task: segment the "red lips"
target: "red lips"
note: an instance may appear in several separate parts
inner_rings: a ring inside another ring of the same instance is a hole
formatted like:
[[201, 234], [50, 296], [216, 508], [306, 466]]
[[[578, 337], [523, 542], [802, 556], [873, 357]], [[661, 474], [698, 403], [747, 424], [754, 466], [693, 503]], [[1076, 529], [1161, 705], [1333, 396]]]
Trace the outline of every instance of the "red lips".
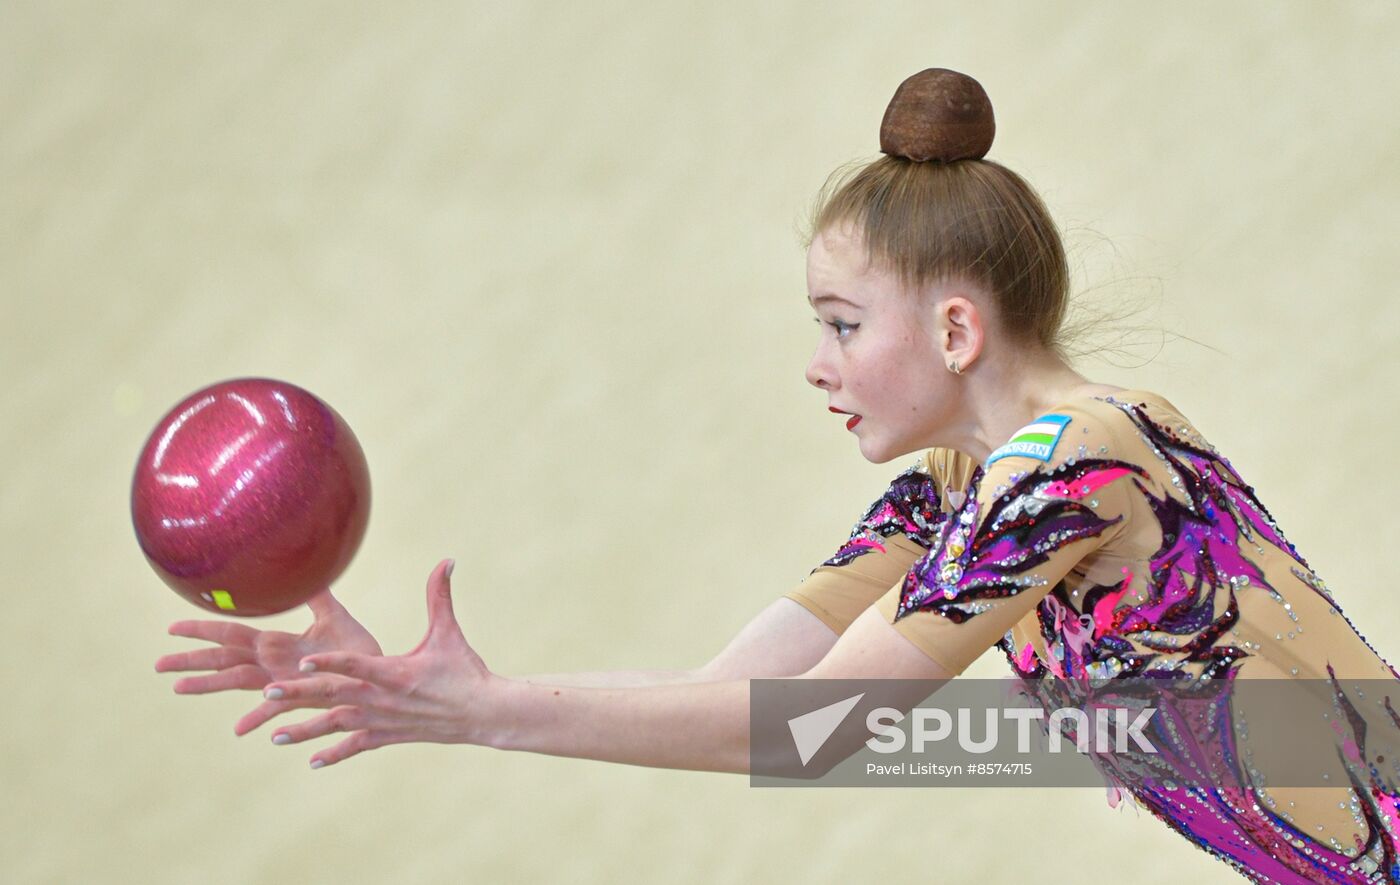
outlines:
[[846, 412], [833, 406], [829, 406], [829, 411], [839, 414], [845, 414], [853, 416], [846, 422], [846, 428], [849, 430], [853, 429], [861, 419], [861, 416], [857, 414]]

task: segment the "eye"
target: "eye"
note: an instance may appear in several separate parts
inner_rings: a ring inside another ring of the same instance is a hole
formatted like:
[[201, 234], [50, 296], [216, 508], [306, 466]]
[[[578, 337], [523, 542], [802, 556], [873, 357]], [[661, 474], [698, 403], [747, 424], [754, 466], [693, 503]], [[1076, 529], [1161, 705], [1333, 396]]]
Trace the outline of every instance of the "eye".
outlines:
[[852, 332], [859, 327], [859, 324], [848, 324], [836, 319], [826, 324], [836, 330], [836, 337], [839, 339], [844, 339]]
[[814, 317], [812, 321], [819, 324], [828, 325], [836, 330], [836, 336], [838, 340], [848, 337], [848, 333], [852, 332], [860, 326], [860, 323], [852, 324], [848, 324], [838, 319], [836, 320], [824, 323], [820, 318]]

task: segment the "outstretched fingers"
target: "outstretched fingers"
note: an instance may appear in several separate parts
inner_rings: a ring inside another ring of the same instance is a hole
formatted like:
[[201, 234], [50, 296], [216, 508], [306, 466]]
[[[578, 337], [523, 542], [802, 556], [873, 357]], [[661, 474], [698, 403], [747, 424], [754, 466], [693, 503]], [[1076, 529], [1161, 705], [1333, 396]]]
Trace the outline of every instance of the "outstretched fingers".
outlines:
[[249, 733], [282, 713], [298, 709], [331, 707], [339, 704], [364, 702], [372, 685], [363, 681], [330, 674], [323, 674], [313, 677], [299, 678], [291, 682], [270, 683], [264, 690], [264, 701], [235, 722], [234, 733], [239, 736]]
[[325, 652], [305, 656], [300, 660], [299, 668], [301, 672], [334, 674], [388, 686], [399, 686], [401, 668], [395, 658], [349, 652]]
[[449, 559], [443, 561], [430, 575], [427, 586], [427, 600], [430, 630], [434, 628], [458, 628], [452, 603], [450, 579], [455, 566], [455, 560]]
[[205, 640], [235, 647], [254, 648], [258, 631], [246, 625], [229, 622], [200, 620], [184, 620], [171, 623], [167, 632], [172, 635]]
[[338, 763], [362, 752], [397, 743], [403, 743], [412, 739], [408, 736], [394, 733], [368, 729], [362, 729], [352, 733], [342, 741], [327, 749], [314, 754], [310, 760], [310, 767], [314, 769]]
[[368, 725], [368, 713], [360, 707], [352, 705], [338, 705], [309, 720], [277, 729], [271, 737], [272, 743], [280, 744], [298, 743], [337, 732], [352, 731], [364, 728]]
[[255, 655], [251, 648], [222, 645], [217, 647], [207, 648], [164, 655], [156, 661], [155, 668], [156, 672], [175, 672], [195, 670], [222, 670], [242, 664], [256, 664]]
[[281, 701], [269, 700], [264, 700], [259, 705], [239, 719], [234, 725], [234, 732], [236, 736], [242, 736], [255, 730], [279, 714], [296, 708], [292, 705]]
[[309, 763], [313, 769], [336, 763], [368, 750], [395, 743], [401, 743], [414, 739], [406, 732], [392, 731], [377, 727], [374, 715], [363, 707], [352, 705], [339, 705], [322, 714], [304, 722], [278, 729], [271, 737], [272, 743], [279, 745], [295, 744], [337, 733], [350, 732], [348, 737], [329, 748], [314, 754]]
[[242, 664], [212, 674], [179, 679], [172, 685], [176, 694], [201, 694], [234, 689], [260, 689], [268, 682], [267, 672], [255, 664]]
[[428, 646], [459, 645], [464, 641], [464, 636], [455, 616], [452, 599], [450, 578], [455, 567], [455, 560], [448, 559], [440, 562], [430, 575], [426, 587], [427, 596], [428, 628], [424, 638], [413, 652], [418, 652]]
[[[286, 711], [302, 708], [322, 708], [326, 711], [304, 722], [280, 726], [271, 734], [273, 744], [295, 744], [337, 733], [349, 733], [342, 741], [310, 758], [312, 768], [334, 764], [365, 751], [389, 744], [428, 739], [453, 732], [440, 725], [453, 714], [440, 709], [446, 702], [423, 686], [459, 676], [469, 679], [484, 672], [484, 666], [466, 642], [453, 610], [450, 580], [455, 562], [446, 558], [434, 568], [427, 582], [428, 629], [420, 645], [407, 655], [390, 657], [345, 651], [314, 652], [301, 657], [299, 669], [304, 676], [271, 682], [266, 686], [264, 703], [241, 719], [234, 730], [243, 735]], [[326, 590], [311, 603], [318, 620], [344, 610]]]
[[264, 691], [264, 697], [271, 701], [282, 701], [283, 710], [301, 707], [329, 707], [343, 703], [361, 703], [374, 685], [362, 679], [345, 677], [328, 673], [322, 675], [268, 684]]

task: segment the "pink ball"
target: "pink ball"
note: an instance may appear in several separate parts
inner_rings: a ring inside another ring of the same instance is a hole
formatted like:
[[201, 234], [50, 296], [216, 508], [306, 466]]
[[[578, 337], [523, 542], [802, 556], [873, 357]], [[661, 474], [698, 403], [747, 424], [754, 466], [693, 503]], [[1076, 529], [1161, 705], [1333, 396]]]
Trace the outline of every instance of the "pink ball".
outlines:
[[334, 581], [348, 565], [362, 541], [369, 517], [370, 483], [366, 461], [356, 437], [339, 414], [316, 396], [290, 383], [264, 378], [240, 378], [217, 383], [191, 394], [167, 413], [148, 437], [136, 466], [131, 493], [132, 520], [140, 547], [156, 573], [179, 594], [208, 611], [240, 616], [257, 616], [285, 611], [301, 604]]

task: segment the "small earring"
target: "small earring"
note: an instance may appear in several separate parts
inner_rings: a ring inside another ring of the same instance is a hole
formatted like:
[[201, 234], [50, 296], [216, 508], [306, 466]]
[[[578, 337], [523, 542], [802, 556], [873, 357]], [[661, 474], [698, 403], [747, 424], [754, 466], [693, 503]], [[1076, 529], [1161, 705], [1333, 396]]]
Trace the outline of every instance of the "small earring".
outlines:
[[956, 375], [961, 375], [962, 373], [957, 360], [952, 361], [948, 367], [950, 371]]

